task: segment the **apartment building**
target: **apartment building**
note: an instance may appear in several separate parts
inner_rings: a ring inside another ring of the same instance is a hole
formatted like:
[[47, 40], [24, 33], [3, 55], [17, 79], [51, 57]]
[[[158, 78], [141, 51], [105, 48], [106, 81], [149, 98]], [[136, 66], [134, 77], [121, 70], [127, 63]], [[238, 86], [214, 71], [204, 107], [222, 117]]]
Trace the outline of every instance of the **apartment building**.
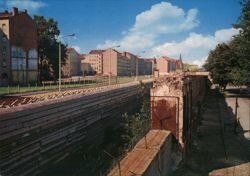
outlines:
[[156, 60], [157, 66], [157, 70], [159, 70], [159, 74], [161, 75], [168, 74], [168, 73], [176, 71], [177, 67], [178, 69], [179, 62], [178, 60], [172, 59], [166, 56], [163, 56], [157, 59]]
[[136, 69], [138, 58], [137, 56], [129, 52], [126, 52], [126, 51], [122, 53], [122, 57], [123, 56], [129, 60], [129, 76], [135, 76], [136, 74]]
[[80, 71], [81, 64], [80, 55], [74, 48], [68, 48], [67, 51], [67, 57], [68, 57], [65, 62], [65, 63], [62, 67], [62, 71], [63, 77], [67, 77], [78, 76], [81, 74]]
[[105, 51], [103, 50], [93, 50], [91, 51], [85, 56], [84, 63], [86, 63], [90, 64], [91, 68], [90, 72], [91, 70], [91, 73], [93, 69], [93, 74], [95, 74], [102, 75], [103, 73], [103, 54], [101, 54]]
[[17, 84], [25, 84], [33, 82], [37, 82], [38, 76], [38, 56], [37, 45], [37, 30], [36, 25], [33, 19], [28, 15], [27, 11], [19, 11], [15, 6], [11, 12], [5, 11], [0, 13], [0, 68], [0, 86], [5, 86], [12, 83]]
[[133, 54], [128, 52], [125, 52], [121, 53], [113, 49], [108, 49], [103, 52], [103, 74], [108, 76], [110, 72], [112, 76], [135, 76], [137, 71], [139, 75], [151, 75], [152, 73], [152, 62], [145, 59], [140, 58]]
[[103, 52], [103, 75], [121, 76], [129, 76], [131, 75], [131, 71], [130, 66], [131, 66], [130, 59], [123, 54], [113, 49], [109, 48]]

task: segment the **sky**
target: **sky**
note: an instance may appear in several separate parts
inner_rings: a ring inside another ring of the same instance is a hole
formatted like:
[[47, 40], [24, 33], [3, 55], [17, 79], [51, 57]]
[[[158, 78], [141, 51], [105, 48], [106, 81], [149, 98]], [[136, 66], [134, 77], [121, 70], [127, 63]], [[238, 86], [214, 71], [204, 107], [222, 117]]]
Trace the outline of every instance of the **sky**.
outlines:
[[[79, 53], [87, 53], [93, 49], [104, 49], [119, 45], [118, 51], [127, 51], [143, 57], [154, 57], [167, 56], [173, 58], [179, 59], [181, 53], [182, 61], [192, 64], [202, 65], [206, 59], [210, 50], [214, 49], [218, 43], [227, 42], [239, 31], [231, 27], [236, 21], [241, 12], [241, 7], [238, 0], [0, 0], [0, 10], [10, 10], [14, 6], [22, 10], [27, 9], [30, 15], [41, 15], [47, 18], [53, 18], [58, 22], [61, 33], [60, 39], [70, 47], [74, 47]], [[66, 36], [75, 32], [76, 37], [72, 38]]]

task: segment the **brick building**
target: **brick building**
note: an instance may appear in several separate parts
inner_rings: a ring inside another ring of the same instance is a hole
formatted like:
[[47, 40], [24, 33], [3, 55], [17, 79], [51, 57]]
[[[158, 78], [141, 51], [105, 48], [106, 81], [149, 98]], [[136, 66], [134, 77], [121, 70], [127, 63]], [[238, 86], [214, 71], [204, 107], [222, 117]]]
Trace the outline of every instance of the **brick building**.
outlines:
[[0, 86], [5, 86], [12, 83], [21, 84], [25, 84], [31, 82], [37, 82], [38, 76], [38, 58], [37, 45], [37, 30], [36, 25], [33, 19], [28, 15], [27, 11], [18, 11], [18, 8], [13, 8], [12, 12], [7, 11], [0, 13], [0, 68]]

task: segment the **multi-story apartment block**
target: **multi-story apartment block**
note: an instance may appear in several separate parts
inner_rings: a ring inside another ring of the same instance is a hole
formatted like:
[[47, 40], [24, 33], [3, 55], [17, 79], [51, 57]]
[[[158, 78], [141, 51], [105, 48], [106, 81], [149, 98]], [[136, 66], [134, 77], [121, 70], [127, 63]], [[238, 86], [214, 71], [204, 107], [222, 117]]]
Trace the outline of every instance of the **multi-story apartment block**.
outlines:
[[89, 63], [94, 73], [92, 74], [96, 74], [100, 75], [103, 74], [103, 54], [101, 54], [105, 51], [103, 50], [94, 50], [90, 51], [90, 53], [86, 55], [84, 61], [85, 63]]
[[129, 76], [135, 76], [136, 74], [136, 70], [137, 62], [139, 58], [135, 55], [131, 53], [128, 52], [124, 52], [121, 54], [129, 60], [129, 69], [130, 73]]
[[176, 71], [177, 68], [179, 68], [180, 63], [181, 65], [180, 61], [173, 59], [170, 58], [165, 56], [163, 56], [158, 59], [156, 59], [157, 65], [157, 69], [159, 70], [159, 74], [164, 74]]
[[103, 52], [103, 74], [106, 75], [119, 76], [131, 76], [131, 60], [123, 54], [113, 49], [109, 48]]
[[67, 50], [67, 54], [68, 58], [66, 59], [65, 63], [62, 67], [62, 72], [64, 77], [68, 77], [81, 75], [80, 74], [80, 69], [81, 65], [80, 54], [73, 48], [68, 48]]
[[25, 84], [31, 82], [37, 82], [38, 76], [38, 68], [37, 35], [37, 30], [36, 25], [33, 19], [28, 15], [27, 11], [19, 11], [15, 7], [11, 13], [7, 11], [0, 13], [0, 75], [0, 85], [5, 86], [12, 83]]
[[104, 75], [108, 75], [111, 73], [112, 76], [135, 76], [137, 71], [139, 76], [140, 75], [152, 74], [152, 62], [139, 58], [136, 56], [128, 52], [125, 52], [121, 53], [113, 49], [108, 49], [103, 52], [103, 73]]

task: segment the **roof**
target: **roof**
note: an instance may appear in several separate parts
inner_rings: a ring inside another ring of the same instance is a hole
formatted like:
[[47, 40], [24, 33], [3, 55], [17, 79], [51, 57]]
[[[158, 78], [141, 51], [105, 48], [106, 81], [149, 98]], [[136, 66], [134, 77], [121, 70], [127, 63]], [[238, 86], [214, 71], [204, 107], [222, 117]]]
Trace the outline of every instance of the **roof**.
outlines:
[[72, 52], [76, 52], [79, 56], [80, 54], [75, 50], [77, 49], [71, 48], [67, 48], [67, 52], [69, 53]]
[[2, 12], [1, 14], [0, 12], [0, 17], [8, 17], [12, 16], [12, 13], [10, 12]]
[[84, 60], [86, 55], [84, 54], [79, 54], [79, 58], [80, 60]]
[[174, 62], [178, 62], [178, 60], [170, 58], [166, 56], [162, 56], [161, 58], [165, 59], [167, 61]]
[[27, 13], [27, 10], [21, 11], [17, 10], [19, 9], [15, 7], [13, 7], [13, 11], [12, 12], [8, 12], [6, 9], [4, 12], [0, 12], [0, 19], [3, 18], [5, 19], [8, 18], [21, 14], [25, 14], [29, 16]]
[[91, 54], [101, 54], [106, 50], [92, 50], [88, 53]]
[[[121, 175], [128, 176], [132, 174], [132, 173], [136, 173], [138, 175], [143, 175], [152, 163], [153, 161], [156, 157], [159, 152], [160, 152], [161, 148], [165, 143], [171, 136], [169, 131], [163, 130], [151, 130], [147, 133], [146, 137], [147, 141], [147, 147], [146, 149], [145, 142], [145, 138], [142, 138], [136, 145], [133, 150], [126, 155], [120, 162], [121, 170]], [[108, 175], [109, 176], [117, 176], [119, 175], [119, 171], [117, 166], [115, 166]]]

